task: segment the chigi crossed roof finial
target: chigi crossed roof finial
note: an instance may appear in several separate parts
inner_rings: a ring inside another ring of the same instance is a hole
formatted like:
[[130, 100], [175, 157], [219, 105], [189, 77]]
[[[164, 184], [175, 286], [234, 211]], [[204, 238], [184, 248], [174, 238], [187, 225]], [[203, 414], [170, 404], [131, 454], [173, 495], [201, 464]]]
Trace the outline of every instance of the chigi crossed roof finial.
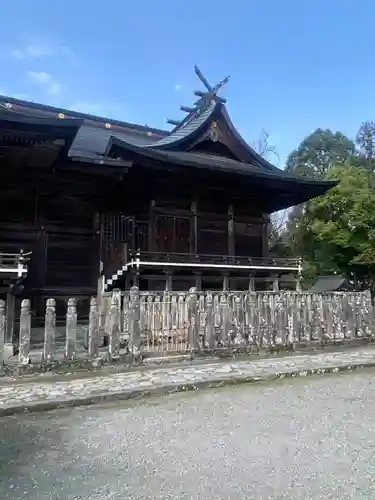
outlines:
[[[229, 76], [225, 78], [217, 84], [212, 87], [196, 64], [194, 68], [196, 74], [207, 90], [203, 91], [195, 90], [193, 94], [200, 98], [194, 102], [194, 107], [182, 106], [179, 108], [183, 111], [187, 113], [191, 116], [196, 116], [202, 112], [210, 106], [212, 102], [226, 103], [226, 99], [222, 98], [217, 95], [218, 91], [228, 82], [230, 78]], [[190, 116], [181, 121], [173, 120], [167, 120], [168, 123], [173, 125], [177, 127], [183, 124]]]

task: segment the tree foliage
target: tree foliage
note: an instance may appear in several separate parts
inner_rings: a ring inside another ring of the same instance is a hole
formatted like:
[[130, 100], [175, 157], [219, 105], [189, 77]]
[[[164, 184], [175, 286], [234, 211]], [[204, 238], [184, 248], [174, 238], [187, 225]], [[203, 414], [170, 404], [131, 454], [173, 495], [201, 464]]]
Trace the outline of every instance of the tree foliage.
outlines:
[[303, 140], [297, 149], [291, 152], [287, 159], [285, 170], [296, 175], [311, 177], [324, 177], [332, 165], [344, 164], [355, 152], [355, 144], [350, 139], [340, 132], [333, 132], [330, 130], [317, 129]]
[[[274, 245], [277, 254], [284, 257], [287, 252], [296, 257], [302, 257], [304, 264], [304, 276], [308, 282], [320, 274], [339, 273], [354, 280], [359, 287], [375, 288], [375, 128], [375, 122], [367, 121], [361, 125], [354, 142], [340, 132], [318, 129], [303, 140], [297, 149], [291, 152], [286, 163], [286, 171], [298, 175], [339, 180], [338, 185], [323, 196], [291, 209], [285, 231], [282, 236], [283, 245]], [[274, 240], [280, 242], [281, 234]]]
[[369, 170], [374, 171], [375, 169], [375, 122], [371, 121], [366, 121], [360, 127], [356, 137], [356, 142], [358, 149], [358, 154], [352, 163], [360, 164], [360, 165]]
[[298, 234], [303, 239], [299, 243], [300, 249], [304, 252], [306, 260], [312, 265], [316, 273], [339, 273], [351, 278], [360, 285], [372, 286], [375, 274], [375, 174], [365, 168], [341, 165], [331, 168], [327, 178], [340, 180], [339, 184], [325, 195], [310, 201], [307, 205], [302, 216], [298, 222], [303, 224], [303, 231]]

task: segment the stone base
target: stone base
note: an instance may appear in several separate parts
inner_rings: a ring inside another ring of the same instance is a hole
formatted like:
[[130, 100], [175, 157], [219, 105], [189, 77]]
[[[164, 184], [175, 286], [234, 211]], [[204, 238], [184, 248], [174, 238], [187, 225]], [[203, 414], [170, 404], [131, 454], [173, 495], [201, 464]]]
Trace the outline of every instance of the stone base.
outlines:
[[3, 357], [5, 362], [10, 358], [14, 356], [15, 354], [15, 346], [11, 343], [6, 343], [4, 344]]

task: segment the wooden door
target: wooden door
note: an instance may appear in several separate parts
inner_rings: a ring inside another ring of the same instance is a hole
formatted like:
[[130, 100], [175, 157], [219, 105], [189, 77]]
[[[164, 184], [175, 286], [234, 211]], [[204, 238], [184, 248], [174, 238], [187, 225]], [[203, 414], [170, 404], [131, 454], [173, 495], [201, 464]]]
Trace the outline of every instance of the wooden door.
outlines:
[[157, 251], [167, 253], [190, 253], [191, 223], [191, 217], [180, 217], [165, 215], [161, 215], [157, 217], [156, 231]]

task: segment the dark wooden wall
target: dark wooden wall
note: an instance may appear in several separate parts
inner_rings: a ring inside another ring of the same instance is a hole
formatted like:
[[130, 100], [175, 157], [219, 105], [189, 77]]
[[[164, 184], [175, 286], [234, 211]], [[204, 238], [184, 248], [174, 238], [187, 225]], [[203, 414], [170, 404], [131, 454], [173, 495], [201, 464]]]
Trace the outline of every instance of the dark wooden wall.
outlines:
[[211, 172], [175, 172], [135, 167], [123, 175], [101, 176], [59, 168], [54, 169], [0, 169], [0, 250], [7, 251], [31, 250], [33, 253], [25, 286], [28, 291], [43, 295], [89, 295], [95, 293], [101, 260], [107, 277], [117, 271], [126, 260], [129, 249], [154, 252], [252, 256], [263, 256], [267, 248], [266, 234], [267, 216], [258, 211], [237, 188], [220, 182]]
[[3, 170], [0, 174], [1, 191], [0, 204], [0, 247], [2, 251], [18, 251], [22, 248], [33, 252], [29, 267], [29, 274], [25, 284], [26, 289], [40, 294], [51, 292], [63, 295], [73, 289], [78, 293], [87, 289], [95, 290], [98, 271], [99, 248], [97, 230], [95, 226], [95, 213], [90, 183], [84, 176], [59, 172], [39, 172], [34, 170], [18, 170], [13, 172]]

